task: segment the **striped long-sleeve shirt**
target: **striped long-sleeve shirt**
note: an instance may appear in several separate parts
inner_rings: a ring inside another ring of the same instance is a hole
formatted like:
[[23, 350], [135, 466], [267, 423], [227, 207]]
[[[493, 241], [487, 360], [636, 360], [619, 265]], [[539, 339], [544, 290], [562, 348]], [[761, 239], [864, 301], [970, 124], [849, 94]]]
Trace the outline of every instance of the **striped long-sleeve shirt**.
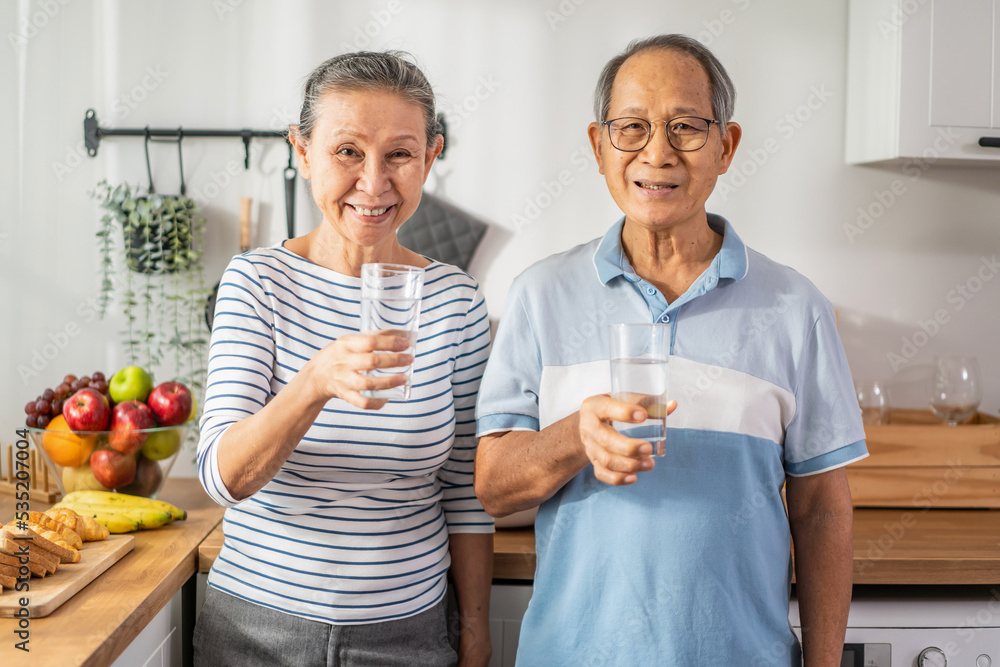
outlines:
[[494, 524], [474, 495], [472, 479], [476, 444], [474, 407], [490, 344], [486, 306], [475, 280], [455, 267], [436, 262], [426, 268], [410, 401], [388, 403], [378, 411], [361, 410], [340, 399], [331, 399], [274, 478], [250, 498], [237, 502], [222, 483], [218, 472], [217, 443], [230, 425], [260, 411], [318, 351], [342, 335], [359, 332], [361, 279], [332, 272], [278, 246], [257, 250], [234, 258], [220, 281], [212, 337], [198, 457], [199, 476], [207, 492], [227, 509], [224, 520], [225, 544], [209, 576], [209, 585], [250, 601], [310, 619], [337, 624], [377, 622], [414, 615], [434, 605], [444, 595], [449, 564], [448, 533], [492, 533]]

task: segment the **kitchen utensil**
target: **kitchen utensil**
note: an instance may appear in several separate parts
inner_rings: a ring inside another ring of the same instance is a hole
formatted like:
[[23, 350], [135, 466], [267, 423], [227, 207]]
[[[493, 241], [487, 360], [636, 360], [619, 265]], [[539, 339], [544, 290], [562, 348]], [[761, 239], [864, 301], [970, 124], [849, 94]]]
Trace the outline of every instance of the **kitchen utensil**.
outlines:
[[[289, 160], [288, 165], [283, 171], [283, 178], [285, 187], [286, 211], [286, 227], [289, 239], [294, 236], [295, 194], [297, 171], [294, 166], [294, 149], [289, 141]], [[249, 197], [242, 197], [240, 213], [240, 244], [241, 252], [249, 251], [251, 244], [251, 223], [253, 203], [253, 199]], [[216, 282], [206, 300], [205, 311], [205, 322], [210, 332], [212, 328], [216, 303], [220, 282]], [[248, 158], [245, 164], [245, 171], [249, 169], [249, 138], [244, 138]]]
[[249, 251], [251, 243], [250, 239], [251, 233], [251, 214], [253, 199], [249, 197], [242, 197], [240, 201], [240, 252], [244, 253]]

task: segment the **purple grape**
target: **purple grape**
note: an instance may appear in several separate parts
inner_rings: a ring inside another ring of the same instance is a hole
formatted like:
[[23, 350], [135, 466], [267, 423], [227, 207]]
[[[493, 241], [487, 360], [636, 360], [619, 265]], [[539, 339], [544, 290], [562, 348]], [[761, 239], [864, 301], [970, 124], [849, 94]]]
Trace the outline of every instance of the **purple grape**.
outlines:
[[99, 372], [94, 372], [91, 376], [91, 380], [94, 381], [102, 381], [107, 380], [105, 376], [102, 372], [98, 371]]
[[31, 401], [26, 404], [24, 410], [27, 415], [33, 415], [37, 413], [36, 401]]
[[51, 415], [54, 417], [62, 414], [62, 409], [64, 401], [61, 399], [57, 399], [51, 402]]
[[51, 402], [43, 398], [36, 402], [36, 412], [40, 415], [48, 415], [51, 410]]
[[50, 388], [48, 388], [43, 392], [42, 397], [44, 400], [51, 401], [55, 398], [55, 391]]
[[55, 392], [56, 398], [65, 398], [73, 393], [69, 384], [64, 382], [60, 384], [55, 388]]
[[38, 415], [36, 418], [37, 428], [46, 428], [49, 424], [51, 420], [49, 416], [43, 415]]

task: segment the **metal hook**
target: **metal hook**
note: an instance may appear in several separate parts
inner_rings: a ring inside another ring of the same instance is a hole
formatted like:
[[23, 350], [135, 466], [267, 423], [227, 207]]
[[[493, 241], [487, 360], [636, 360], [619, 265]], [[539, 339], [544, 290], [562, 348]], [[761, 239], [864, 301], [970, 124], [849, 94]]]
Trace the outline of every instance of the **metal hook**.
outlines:
[[294, 238], [295, 204], [295, 191], [297, 174], [297, 170], [294, 165], [294, 147], [289, 139], [288, 144], [289, 156], [288, 165], [283, 171], [283, 175], [285, 186], [286, 212], [286, 222], [288, 238]]
[[250, 144], [252, 135], [250, 130], [243, 130], [242, 135], [242, 140], [244, 145], [245, 155], [245, 163], [244, 161], [245, 170], [248, 170], [250, 166]]
[[447, 150], [449, 146], [448, 129], [445, 114], [439, 112], [436, 117], [438, 128], [438, 133], [442, 135], [442, 149], [437, 158], [442, 160], [445, 158]]
[[147, 173], [149, 180], [149, 187], [148, 191], [150, 195], [156, 192], [155, 191], [151, 171], [149, 152], [150, 132], [148, 124], [145, 128], [144, 143], [146, 161]]
[[186, 195], [186, 186], [184, 176], [183, 160], [182, 151], [183, 129], [179, 125], [177, 140], [180, 175], [180, 193], [182, 196]]

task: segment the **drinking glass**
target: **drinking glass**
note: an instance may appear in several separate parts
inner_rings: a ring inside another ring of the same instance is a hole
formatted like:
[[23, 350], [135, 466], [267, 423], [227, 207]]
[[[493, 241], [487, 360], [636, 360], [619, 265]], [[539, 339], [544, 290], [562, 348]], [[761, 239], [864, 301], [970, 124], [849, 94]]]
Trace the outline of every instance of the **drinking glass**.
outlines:
[[932, 377], [929, 403], [931, 411], [937, 416], [945, 420], [949, 426], [954, 426], [975, 413], [981, 400], [981, 391], [977, 360], [973, 357], [936, 357], [934, 361], [934, 371]]
[[867, 425], [879, 425], [888, 423], [889, 415], [889, 405], [885, 387], [879, 380], [861, 380], [854, 383], [855, 389], [861, 411], [863, 423]]
[[612, 397], [618, 400], [639, 405], [647, 411], [647, 420], [638, 424], [614, 421], [613, 426], [618, 432], [631, 438], [646, 440], [653, 445], [653, 456], [664, 456], [666, 448], [666, 427], [668, 368], [670, 329], [668, 325], [656, 324], [612, 324], [609, 329], [611, 356], [611, 373]]
[[[424, 269], [415, 267], [395, 264], [373, 263], [362, 265], [361, 280], [361, 333], [370, 334], [380, 332], [389, 332], [406, 338], [411, 342], [407, 352], [415, 357]], [[382, 377], [404, 373], [408, 379], [404, 385], [382, 390], [368, 390], [360, 392], [366, 397], [402, 400], [409, 400], [412, 381], [412, 363], [404, 367], [377, 369], [368, 372], [369, 376]]]

